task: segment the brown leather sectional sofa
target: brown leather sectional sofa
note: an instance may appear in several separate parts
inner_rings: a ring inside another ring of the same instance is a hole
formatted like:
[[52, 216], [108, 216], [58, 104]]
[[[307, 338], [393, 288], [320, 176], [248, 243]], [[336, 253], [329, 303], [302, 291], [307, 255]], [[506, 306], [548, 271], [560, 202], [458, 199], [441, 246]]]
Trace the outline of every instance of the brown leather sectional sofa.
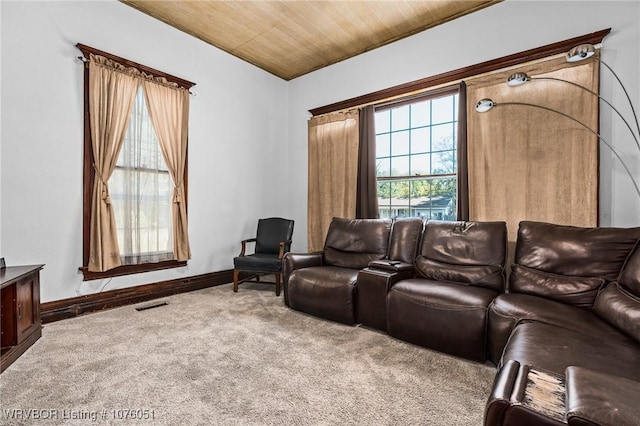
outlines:
[[499, 367], [485, 411], [485, 425], [640, 425], [640, 228], [582, 228], [535, 222], [521, 222], [517, 237], [515, 256], [507, 279], [507, 231], [504, 222], [455, 222], [429, 221], [425, 224], [419, 219], [381, 220], [351, 220], [335, 218], [330, 227], [323, 252], [310, 254], [286, 254], [283, 265], [285, 302], [289, 307], [321, 317], [349, 324], [361, 324], [387, 332], [393, 337], [446, 353], [482, 362], [490, 360]]

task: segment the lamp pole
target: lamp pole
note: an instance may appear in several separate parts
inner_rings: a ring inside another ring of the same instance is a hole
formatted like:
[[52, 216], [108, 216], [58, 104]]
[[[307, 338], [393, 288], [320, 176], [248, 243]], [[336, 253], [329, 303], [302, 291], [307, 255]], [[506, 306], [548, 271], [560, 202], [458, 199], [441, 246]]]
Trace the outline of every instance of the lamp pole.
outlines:
[[531, 77], [523, 72], [517, 72], [510, 75], [507, 79], [507, 86], [513, 87], [524, 84], [524, 83], [535, 80], [547, 80], [567, 83], [583, 90], [597, 97], [611, 108], [623, 121], [629, 130], [640, 152], [640, 142], [638, 138], [640, 135], [640, 127], [638, 124], [637, 117], [635, 122], [637, 127], [638, 137], [629, 123], [617, 108], [597, 93], [586, 87], [571, 81], [553, 77]]
[[497, 103], [490, 99], [486, 98], [479, 101], [476, 105], [476, 111], [481, 112], [486, 112], [495, 107], [511, 105], [516, 106], [525, 106], [537, 108], [558, 114], [565, 117], [581, 126], [596, 136], [612, 152], [622, 165], [629, 177], [639, 197], [640, 197], [640, 188], [631, 171], [623, 159], [610, 143], [609, 143], [597, 132], [575, 118], [565, 113], [546, 106], [522, 102], [511, 102]]

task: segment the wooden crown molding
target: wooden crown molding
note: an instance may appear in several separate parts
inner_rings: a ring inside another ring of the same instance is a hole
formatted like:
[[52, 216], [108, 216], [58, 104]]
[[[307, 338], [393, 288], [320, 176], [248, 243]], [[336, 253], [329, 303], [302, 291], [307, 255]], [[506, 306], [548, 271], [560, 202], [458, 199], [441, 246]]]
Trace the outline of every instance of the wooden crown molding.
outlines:
[[378, 91], [309, 110], [313, 116], [320, 115], [382, 101], [405, 94], [456, 81], [531, 61], [566, 52], [576, 45], [588, 43], [595, 45], [601, 43], [605, 36], [610, 33], [611, 28], [603, 30], [554, 43], [525, 51], [476, 64], [433, 76]]

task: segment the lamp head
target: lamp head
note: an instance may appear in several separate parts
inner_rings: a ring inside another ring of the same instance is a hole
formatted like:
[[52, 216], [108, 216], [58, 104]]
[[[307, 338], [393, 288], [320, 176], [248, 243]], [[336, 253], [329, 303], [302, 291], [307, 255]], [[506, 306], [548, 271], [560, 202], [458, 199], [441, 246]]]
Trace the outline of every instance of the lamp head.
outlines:
[[488, 111], [498, 104], [493, 101], [493, 100], [486, 98], [479, 100], [476, 105], [475, 108], [477, 112], [484, 112]]
[[526, 83], [526, 82], [531, 80], [531, 78], [525, 73], [521, 72], [517, 72], [512, 74], [507, 78], [507, 85], [512, 86], [517, 86]]
[[582, 44], [573, 48], [566, 54], [566, 58], [567, 62], [577, 62], [589, 58], [595, 54], [595, 47], [591, 44]]

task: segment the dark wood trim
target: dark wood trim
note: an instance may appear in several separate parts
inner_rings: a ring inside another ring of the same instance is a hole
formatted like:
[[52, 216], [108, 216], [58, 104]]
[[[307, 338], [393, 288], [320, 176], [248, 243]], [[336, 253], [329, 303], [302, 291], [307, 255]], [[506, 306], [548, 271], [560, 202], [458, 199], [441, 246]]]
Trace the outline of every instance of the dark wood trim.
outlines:
[[89, 59], [89, 54], [92, 53], [96, 55], [102, 56], [128, 67], [133, 67], [147, 74], [153, 75], [155, 77], [162, 77], [171, 82], [175, 83], [184, 88], [188, 89], [197, 84], [177, 77], [138, 63], [129, 60], [89, 46], [79, 43], [75, 46], [80, 50], [81, 50], [85, 59]]
[[456, 82], [456, 84], [438, 88], [433, 90], [422, 92], [418, 94], [393, 100], [375, 105], [375, 110], [376, 112], [399, 107], [405, 105], [421, 101], [422, 100], [434, 99], [460, 93], [460, 84]]
[[169, 260], [155, 263], [147, 263], [132, 265], [124, 265], [102, 272], [95, 272], [89, 271], [87, 267], [80, 267], [79, 269], [83, 274], [83, 281], [108, 278], [112, 277], [159, 270], [183, 267], [187, 265], [186, 261]]
[[[83, 242], [82, 266], [78, 268], [83, 274], [83, 280], [92, 280], [172, 268], [185, 266], [187, 262], [179, 261], [169, 261], [136, 265], [125, 265], [102, 272], [92, 272], [88, 271], [90, 251], [91, 206], [95, 176], [91, 131], [89, 97], [89, 67], [85, 62], [84, 71], [84, 130], [83, 153]], [[85, 45], [79, 43], [75, 45], [82, 51], [85, 58], [89, 58], [89, 53], [101, 55], [127, 66], [135, 67], [149, 74], [165, 77], [169, 81], [176, 82], [187, 89], [196, 84], [151, 68]], [[188, 146], [183, 178], [186, 209], [188, 213]]]
[[594, 44], [601, 43], [605, 36], [610, 33], [611, 28], [554, 43], [514, 54], [476, 64], [433, 76], [396, 86], [317, 108], [308, 111], [314, 116], [356, 107], [381, 101], [431, 87], [456, 81], [504, 68], [566, 52], [576, 45], [587, 43]]
[[233, 270], [224, 270], [215, 272], [189, 277], [126, 288], [113, 290], [65, 299], [45, 303], [41, 303], [41, 315], [43, 323], [48, 323], [64, 319], [76, 317], [85, 314], [142, 302], [172, 295], [230, 283], [233, 279]]
[[88, 266], [90, 253], [90, 238], [91, 202], [95, 177], [95, 171], [93, 168], [93, 154], [90, 122], [89, 101], [89, 68], [87, 63], [84, 67], [84, 81], [83, 85], [84, 89], [84, 130], [83, 153], [83, 248], [82, 265]]

